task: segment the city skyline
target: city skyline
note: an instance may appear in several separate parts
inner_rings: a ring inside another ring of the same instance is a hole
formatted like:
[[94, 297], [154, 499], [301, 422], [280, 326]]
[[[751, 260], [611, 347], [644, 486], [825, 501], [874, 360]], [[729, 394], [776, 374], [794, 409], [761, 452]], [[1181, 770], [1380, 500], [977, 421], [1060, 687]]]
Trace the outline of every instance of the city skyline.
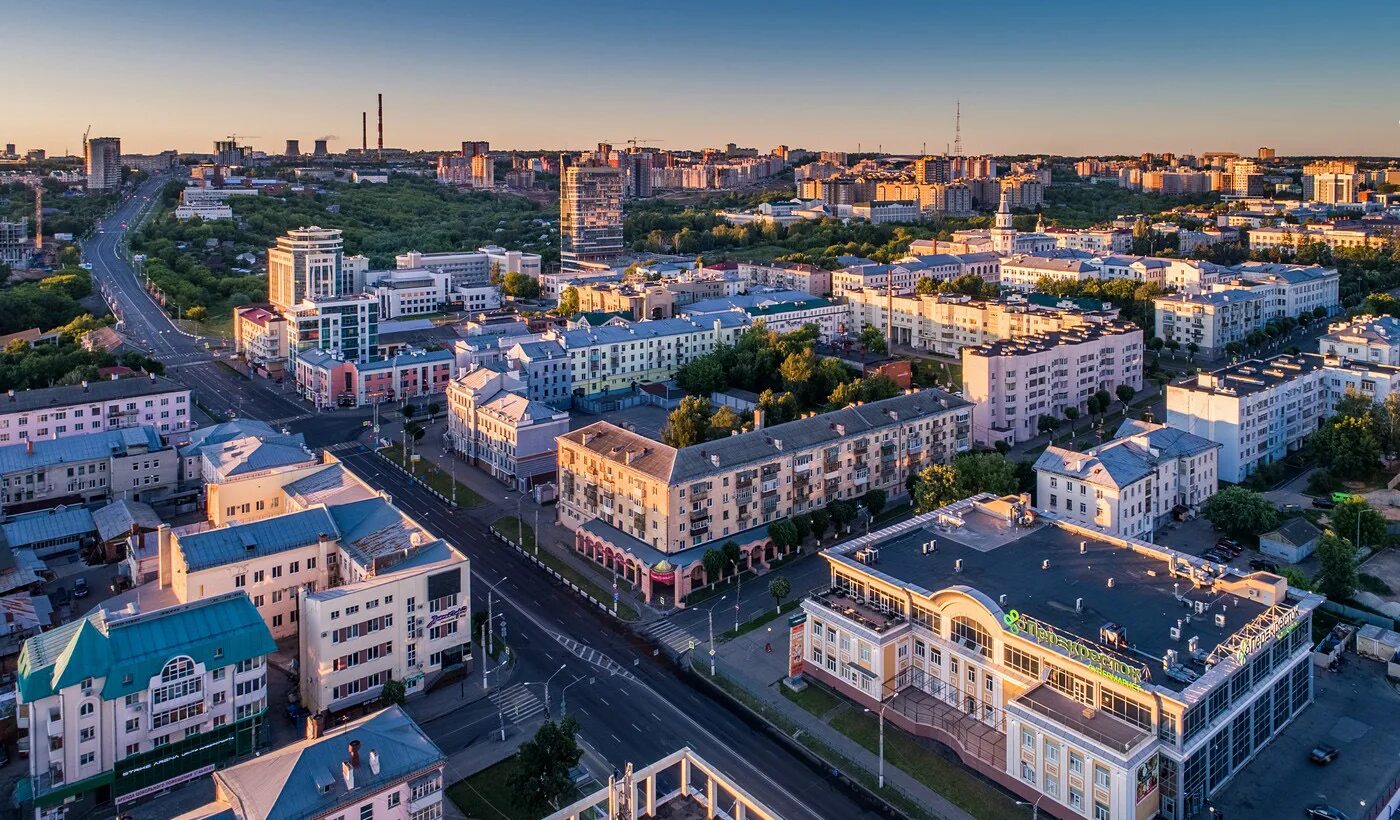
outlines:
[[[12, 10], [9, 24], [31, 33], [10, 46], [15, 64], [40, 64], [46, 43], [66, 37], [74, 44], [67, 71], [12, 89], [5, 142], [80, 155], [80, 134], [120, 136], [127, 152], [209, 151], [214, 140], [240, 133], [257, 149], [278, 153], [286, 140], [334, 136], [332, 151], [358, 146], [361, 111], [368, 111], [373, 146], [376, 92], [385, 94], [385, 146], [444, 151], [469, 138], [524, 150], [574, 148], [644, 136], [661, 148], [696, 148], [734, 142], [766, 150], [777, 144], [846, 151], [939, 152], [952, 142], [955, 101], [961, 99], [963, 144], [967, 153], [1123, 154], [1225, 150], [1249, 153], [1266, 144], [1284, 155], [1400, 155], [1395, 77], [1400, 57], [1380, 50], [1362, 64], [1342, 59], [1329, 41], [1300, 36], [1301, 3], [1250, 4], [1250, 22], [1174, 24], [1171, 8], [1129, 9], [1098, 2], [1063, 3], [1051, 9], [1021, 1], [984, 24], [946, 29], [924, 6], [887, 2], [856, 18], [832, 4], [770, 4], [759, 10], [727, 1], [682, 22], [670, 10], [622, 3], [607, 18], [570, 16], [571, 6], [546, 0], [501, 9], [412, 0], [387, 20], [370, 3], [340, 3], [332, 20], [317, 3], [288, 9], [260, 0], [248, 4], [243, 25], [192, 29], [169, 0], [135, 0], [89, 34], [73, 35], [69, 21], [102, 9], [93, 0], [61, 0], [52, 6]], [[910, 50], [901, 20], [923, 20], [945, 39]], [[1353, 9], [1369, 26], [1400, 17], [1394, 6], [1373, 1]]]

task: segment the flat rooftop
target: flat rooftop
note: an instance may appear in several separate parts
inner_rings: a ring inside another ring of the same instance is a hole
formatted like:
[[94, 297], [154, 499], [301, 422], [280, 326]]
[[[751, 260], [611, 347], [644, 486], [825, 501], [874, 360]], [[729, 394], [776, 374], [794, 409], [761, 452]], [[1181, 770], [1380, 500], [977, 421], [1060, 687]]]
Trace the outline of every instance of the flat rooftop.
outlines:
[[[1172, 551], [1115, 539], [1096, 538], [1039, 515], [1031, 526], [1020, 526], [964, 500], [935, 513], [826, 551], [835, 560], [927, 595], [954, 586], [971, 587], [1008, 615], [1013, 611], [1093, 643], [1100, 643], [1100, 628], [1113, 623], [1125, 634], [1126, 642], [1116, 653], [1149, 669], [1151, 682], [1179, 692], [1187, 683], [1166, 677], [1161, 662], [1168, 649], [1177, 649], [1180, 662], [1200, 675], [1206, 669], [1190, 659], [1186, 640], [1196, 635], [1201, 652], [1206, 654], [1268, 608], [1265, 604], [1223, 588], [1245, 578], [1232, 569], [1219, 581], [1197, 587], [1187, 573], [1205, 566], [1202, 561]], [[879, 551], [876, 560], [861, 562], [855, 554], [873, 547]], [[1182, 641], [1171, 640], [1170, 630], [1182, 621]], [[937, 550], [925, 555], [921, 545], [935, 540]], [[1204, 614], [1194, 614], [1197, 601], [1207, 605]], [[1224, 628], [1214, 624], [1217, 613], [1225, 616]], [[1274, 576], [1256, 572], [1262, 581], [1273, 582]], [[991, 505], [1011, 506], [1004, 500], [990, 500]], [[1220, 576], [1219, 566], [1212, 564], [1211, 576]]]

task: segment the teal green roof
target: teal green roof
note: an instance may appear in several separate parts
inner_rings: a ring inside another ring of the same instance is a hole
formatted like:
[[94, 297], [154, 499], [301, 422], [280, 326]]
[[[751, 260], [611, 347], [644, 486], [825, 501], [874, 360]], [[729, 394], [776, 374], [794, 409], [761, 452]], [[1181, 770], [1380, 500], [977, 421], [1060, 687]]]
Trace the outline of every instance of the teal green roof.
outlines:
[[18, 689], [23, 701], [32, 703], [87, 678], [103, 679], [102, 697], [109, 701], [144, 689], [171, 658], [184, 655], [213, 669], [273, 652], [276, 647], [264, 622], [244, 592], [239, 591], [141, 614], [110, 613], [100, 607], [79, 620], [26, 640], [20, 655]]
[[767, 315], [813, 309], [830, 306], [832, 302], [819, 298], [814, 298], [801, 301], [791, 301], [762, 305], [758, 305], [748, 308], [746, 312], [755, 316]]
[[630, 320], [632, 317], [630, 312], [618, 311], [590, 311], [578, 313], [571, 317], [571, 321], [576, 322], [582, 320], [591, 326], [596, 326], [601, 325], [614, 318], [620, 318]]

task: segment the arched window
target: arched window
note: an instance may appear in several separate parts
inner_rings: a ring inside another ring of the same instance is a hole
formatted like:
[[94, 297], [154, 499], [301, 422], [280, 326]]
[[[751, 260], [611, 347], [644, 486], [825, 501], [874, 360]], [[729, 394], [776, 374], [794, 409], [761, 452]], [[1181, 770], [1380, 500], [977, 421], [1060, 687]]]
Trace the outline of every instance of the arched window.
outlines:
[[992, 646], [990, 635], [976, 622], [963, 616], [955, 616], [951, 622], [951, 634], [954, 641], [960, 643], [969, 649], [979, 652], [990, 659]]
[[94, 708], [93, 703], [90, 701], [86, 701], [81, 704], [79, 712], [79, 716], [87, 716], [93, 714]]
[[162, 669], [161, 678], [162, 683], [167, 683], [195, 675], [195, 664], [189, 656], [179, 656], [170, 660]]

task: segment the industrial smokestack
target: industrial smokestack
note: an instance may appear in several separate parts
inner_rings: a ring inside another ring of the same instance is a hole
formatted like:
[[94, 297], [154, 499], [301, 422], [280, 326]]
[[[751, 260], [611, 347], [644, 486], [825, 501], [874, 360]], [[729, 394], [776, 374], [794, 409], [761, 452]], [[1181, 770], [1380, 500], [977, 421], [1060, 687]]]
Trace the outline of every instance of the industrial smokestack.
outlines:
[[323, 157], [328, 154], [328, 141], [325, 139], [316, 139], [314, 147], [314, 155]]
[[377, 146], [378, 158], [382, 160], [383, 142], [383, 116], [382, 93], [377, 94], [378, 108], [378, 117]]
[[293, 157], [300, 156], [299, 140], [295, 139], [288, 139], [286, 142], [285, 155], [288, 157]]
[[367, 153], [367, 112], [362, 111], [362, 153]]

